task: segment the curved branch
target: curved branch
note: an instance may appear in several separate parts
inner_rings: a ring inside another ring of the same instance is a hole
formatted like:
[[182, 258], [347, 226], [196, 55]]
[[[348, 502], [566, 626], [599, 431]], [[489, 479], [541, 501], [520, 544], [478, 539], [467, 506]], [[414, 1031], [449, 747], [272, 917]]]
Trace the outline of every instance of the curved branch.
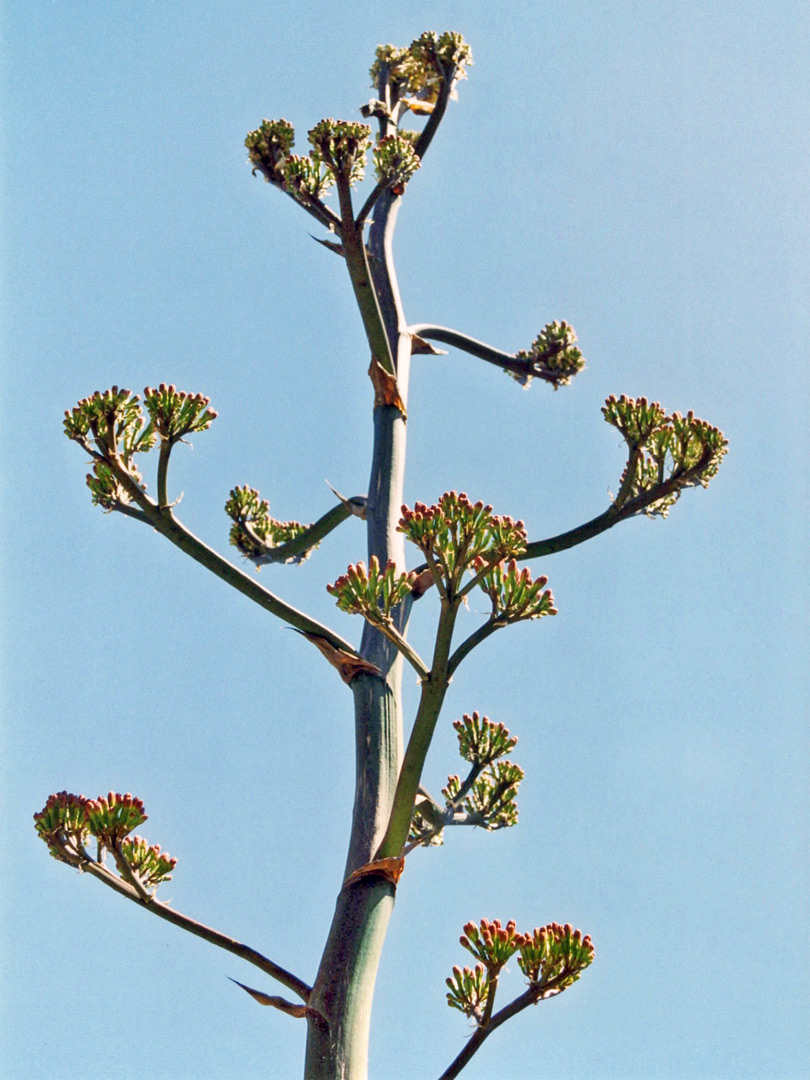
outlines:
[[451, 328], [430, 324], [415, 324], [408, 327], [409, 333], [423, 339], [439, 341], [461, 350], [495, 365], [519, 378], [526, 378], [536, 374], [532, 369], [530, 360], [498, 349]]
[[414, 147], [415, 152], [421, 159], [427, 150], [443, 118], [452, 94], [457, 65], [451, 63], [446, 69], [443, 64], [444, 80], [433, 110]]
[[705, 461], [700, 461], [693, 468], [672, 476], [661, 484], [630, 499], [620, 505], [615, 501], [606, 511], [582, 525], [554, 537], [539, 541], [530, 542], [523, 553], [516, 556], [518, 562], [555, 553], [570, 548], [590, 539], [612, 527], [619, 522], [638, 515], [651, 505], [690, 486], [697, 486], [699, 479], [705, 468]]
[[292, 561], [305, 555], [332, 531], [350, 517], [358, 514], [349, 500], [335, 506], [296, 537], [282, 544], [268, 549], [265, 553], [247, 556], [255, 566]]
[[285, 986], [307, 1003], [311, 990], [308, 984], [250, 947], [169, 907], [156, 899], [143, 900], [132, 886], [122, 881], [101, 864], [91, 861], [80, 868], [135, 903], [143, 909], [239, 957], [252, 964]]
[[498, 620], [493, 616], [488, 621], [471, 634], [459, 645], [450, 658], [448, 665], [448, 678], [450, 678], [463, 660], [475, 647], [495, 632], [509, 624], [504, 620]]
[[115, 457], [109, 459], [108, 464], [134, 501], [141, 509], [149, 524], [189, 556], [264, 609], [299, 630], [324, 639], [335, 647], [355, 656], [357, 650], [338, 635], [320, 623], [281, 600], [200, 540], [173, 517], [170, 508], [158, 508]]
[[356, 218], [356, 226], [362, 227], [366, 219], [377, 201], [386, 189], [391, 185], [391, 181], [387, 177], [379, 180], [365, 201]]
[[468, 1063], [489, 1035], [513, 1016], [547, 997], [556, 996], [560, 991], [556, 985], [567, 977], [567, 973], [563, 973], [559, 977], [539, 986], [532, 986], [493, 1015], [485, 1027], [478, 1027], [460, 1053], [437, 1080], [454, 1080]]

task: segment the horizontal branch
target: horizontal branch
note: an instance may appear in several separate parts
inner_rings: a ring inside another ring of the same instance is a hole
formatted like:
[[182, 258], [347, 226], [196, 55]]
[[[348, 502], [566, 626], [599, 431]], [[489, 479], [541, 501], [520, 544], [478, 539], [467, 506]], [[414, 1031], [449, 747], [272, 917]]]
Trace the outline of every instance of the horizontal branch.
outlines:
[[435, 340], [459, 349], [494, 365], [519, 377], [532, 376], [531, 361], [516, 354], [502, 351], [453, 329], [431, 324], [416, 324], [408, 327], [409, 333], [425, 340]]
[[312, 989], [305, 982], [264, 956], [256, 950], [175, 910], [155, 899], [143, 900], [133, 887], [117, 877], [101, 864], [91, 861], [82, 864], [81, 869], [147, 911], [231, 953], [252, 964], [289, 989], [304, 1001], [308, 1001]]
[[620, 522], [638, 515], [651, 505], [689, 486], [695, 485], [703, 467], [701, 462], [696, 467], [673, 476], [650, 490], [645, 491], [621, 504], [614, 502], [601, 514], [582, 525], [554, 537], [528, 543], [524, 552], [515, 557], [520, 561], [540, 557], [571, 548], [596, 536]]

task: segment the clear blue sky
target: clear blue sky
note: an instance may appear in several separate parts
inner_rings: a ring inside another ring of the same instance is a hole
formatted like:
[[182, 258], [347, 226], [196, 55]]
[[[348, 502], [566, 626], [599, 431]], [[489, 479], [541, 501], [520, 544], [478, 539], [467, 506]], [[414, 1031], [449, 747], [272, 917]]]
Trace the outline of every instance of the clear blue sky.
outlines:
[[[448, 1065], [470, 1030], [444, 1003], [444, 976], [465, 957], [456, 940], [468, 918], [515, 918], [522, 927], [569, 920], [594, 936], [598, 959], [573, 990], [509, 1022], [467, 1067], [467, 1080], [797, 1080], [808, 1077], [808, 578], [808, 5], [705, 0], [377, 3], [10, 0], [5, 4], [5, 475], [4, 1014], [3, 1075], [10, 1080], [287, 1080], [302, 1074], [303, 1025], [249, 1000], [225, 976], [256, 982], [255, 970], [147, 915], [47, 857], [30, 821], [52, 790], [136, 792], [151, 816], [142, 831], [181, 860], [164, 899], [312, 978], [340, 882], [353, 789], [351, 695], [305, 643], [137, 523], [91, 508], [81, 451], [61, 434], [62, 411], [95, 389], [169, 382], [209, 395], [220, 419], [177, 456], [171, 481], [186, 525], [228, 554], [225, 497], [236, 482], [259, 487], [279, 517], [312, 520], [332, 504], [324, 478], [349, 495], [367, 489], [371, 402], [367, 350], [342, 263], [309, 239], [310, 218], [249, 173], [242, 139], [264, 117], [287, 117], [304, 134], [322, 116], [353, 118], [370, 93], [367, 71], [378, 42], [406, 44], [426, 28], [461, 30], [472, 45], [476, 62], [403, 204], [395, 249], [409, 319], [447, 323], [508, 350], [526, 347], [544, 322], [563, 317], [575, 325], [589, 367], [569, 389], [520, 388], [495, 369], [463, 355], [416, 359], [410, 400], [408, 500], [431, 500], [452, 486], [526, 521], [532, 539], [555, 534], [602, 511], [624, 465], [620, 440], [599, 414], [608, 393], [643, 394], [723, 427], [731, 450], [709, 491], [688, 492], [666, 522], [633, 521], [545, 564], [561, 614], [490, 639], [457, 675], [427, 771], [432, 790], [458, 768], [451, 719], [477, 708], [521, 737], [514, 759], [526, 769], [518, 828], [491, 835], [469, 830], [409, 859], [380, 973], [371, 1047], [372, 1080], [431, 1080]], [[349, 521], [304, 567], [266, 567], [260, 580], [346, 635], [359, 636], [357, 621], [339, 614], [323, 588], [364, 552], [362, 531]], [[427, 605], [412, 630], [424, 642], [431, 620]]]

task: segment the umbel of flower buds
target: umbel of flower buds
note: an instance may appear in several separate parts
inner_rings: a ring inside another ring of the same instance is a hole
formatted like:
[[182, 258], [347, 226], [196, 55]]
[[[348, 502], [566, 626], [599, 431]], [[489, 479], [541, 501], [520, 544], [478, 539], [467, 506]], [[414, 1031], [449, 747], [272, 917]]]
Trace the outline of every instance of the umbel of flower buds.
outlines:
[[64, 430], [68, 438], [81, 442], [89, 435], [102, 445], [114, 450], [117, 440], [132, 426], [143, 427], [144, 421], [139, 406], [140, 398], [127, 390], [114, 386], [109, 390], [97, 391], [88, 397], [79, 401], [73, 409], [65, 412]]
[[441, 575], [446, 589], [453, 591], [458, 588], [465, 571], [472, 567], [477, 557], [490, 563], [519, 554], [525, 549], [527, 538], [523, 523], [506, 516], [493, 515], [491, 506], [480, 502], [472, 503], [466, 494], [452, 491], [442, 495], [436, 504], [430, 506], [417, 502], [412, 509], [403, 505], [398, 529], [421, 550]]
[[[62, 791], [49, 797], [43, 810], [34, 814], [35, 829], [54, 858], [79, 868], [98, 863], [105, 848], [113, 853], [116, 865], [120, 870], [122, 860], [143, 886], [152, 888], [169, 879], [177, 863], [177, 859], [162, 851], [159, 845], [151, 845], [142, 837], [130, 835], [135, 828], [147, 820], [142, 801], [128, 793], [124, 794], [111, 792], [94, 800]], [[98, 842], [98, 859], [91, 858], [84, 846], [92, 835]]]
[[484, 964], [490, 974], [496, 974], [508, 961], [512, 956], [530, 940], [529, 935], [523, 935], [516, 932], [516, 923], [511, 919], [504, 928], [498, 919], [490, 921], [481, 918], [479, 926], [469, 921], [464, 927], [464, 933], [460, 938], [460, 944], [478, 960]]
[[[268, 500], [262, 499], [258, 491], [247, 486], [241, 487], [237, 486], [230, 491], [224, 510], [234, 523], [230, 529], [229, 540], [246, 558], [257, 560], [277, 547], [294, 539], [306, 531], [310, 526], [297, 521], [280, 521], [270, 517]], [[319, 545], [313, 544], [310, 549], [296, 557], [296, 561], [301, 561]]]
[[307, 133], [309, 140], [314, 150], [337, 180], [342, 180], [353, 185], [362, 180], [365, 172], [366, 156], [371, 143], [371, 130], [368, 125], [329, 118], [321, 121]]
[[555, 390], [564, 385], [568, 385], [573, 377], [585, 367], [585, 361], [576, 343], [578, 338], [572, 327], [564, 321], [555, 321], [546, 325], [537, 337], [528, 351], [518, 351], [517, 356], [528, 361], [526, 372], [517, 374], [509, 372], [526, 386], [532, 377], [537, 377], [552, 384]]
[[177, 865], [177, 859], [172, 857], [168, 853], [162, 852], [159, 845], [149, 845], [146, 840], [138, 836], [131, 836], [121, 842], [120, 851], [122, 856], [144, 886], [153, 888], [162, 883], [171, 880], [171, 873]]
[[112, 848], [147, 819], [142, 800], [128, 793], [124, 794], [109, 792], [107, 798], [100, 796], [95, 800], [88, 800], [85, 805], [88, 827], [94, 836], [100, 839], [105, 846]]
[[620, 431], [628, 446], [629, 457], [614, 504], [618, 511], [637, 500], [642, 501], [639, 510], [649, 516], [666, 516], [685, 488], [699, 485], [705, 487], [716, 473], [727, 450], [727, 441], [720, 430], [695, 416], [691, 411], [684, 416], [677, 412], [667, 415], [659, 402], [650, 403], [643, 397], [635, 399], [624, 396], [609, 396], [603, 409], [605, 420]]
[[463, 758], [472, 763], [480, 765], [490, 764], [500, 757], [510, 754], [518, 740], [516, 736], [511, 736], [507, 728], [501, 723], [495, 724], [488, 717], [481, 718], [477, 711], [470, 715], [464, 714], [461, 720], [454, 721], [453, 725], [459, 740], [459, 752]]
[[533, 931], [521, 946], [518, 965], [530, 984], [540, 989], [550, 988], [557, 994], [578, 980], [582, 971], [593, 962], [594, 950], [590, 936], [584, 935], [569, 924], [551, 923]]
[[466, 795], [462, 796], [462, 783], [457, 775], [448, 776], [447, 786], [441, 790], [448, 805], [461, 806], [466, 814], [468, 824], [479, 826], [489, 831], [494, 831], [516, 825], [518, 820], [518, 810], [516, 801], [519, 785], [525, 775], [521, 767], [509, 761], [497, 761], [488, 766], [475, 780]]
[[517, 562], [513, 559], [507, 563], [501, 562], [487, 568], [486, 562], [479, 557], [474, 563], [474, 569], [481, 574], [480, 587], [490, 599], [492, 604], [492, 618], [499, 622], [510, 623], [557, 614], [552, 593], [546, 587], [548, 580], [544, 575], [534, 580], [526, 566], [519, 570]]
[[192, 394], [176, 390], [175, 386], [162, 383], [157, 389], [147, 386], [144, 390], [144, 404], [149, 414], [153, 426], [162, 439], [172, 443], [177, 441], [186, 435], [206, 430], [217, 416], [216, 411], [208, 409], [210, 399], [200, 394]]
[[367, 570], [363, 562], [348, 567], [346, 573], [326, 587], [328, 592], [335, 597], [338, 607], [345, 612], [362, 614], [370, 623], [390, 619], [392, 610], [408, 596], [412, 589], [413, 575], [403, 572], [398, 572], [395, 562], [390, 559], [382, 570], [376, 556], [372, 556]]

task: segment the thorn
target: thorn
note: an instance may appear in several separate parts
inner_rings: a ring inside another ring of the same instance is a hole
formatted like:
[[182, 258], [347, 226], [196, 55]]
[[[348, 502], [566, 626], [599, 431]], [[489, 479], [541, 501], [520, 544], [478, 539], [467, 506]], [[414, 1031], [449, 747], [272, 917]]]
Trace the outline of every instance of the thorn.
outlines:
[[318, 238], [312, 234], [310, 234], [311, 238], [320, 244], [344, 258], [345, 254], [344, 249], [342, 244]]
[[330, 484], [328, 480], [324, 481], [339, 501], [349, 508], [351, 512], [362, 520], [366, 519], [367, 496], [356, 496], [349, 498], [345, 497], [340, 493]]

